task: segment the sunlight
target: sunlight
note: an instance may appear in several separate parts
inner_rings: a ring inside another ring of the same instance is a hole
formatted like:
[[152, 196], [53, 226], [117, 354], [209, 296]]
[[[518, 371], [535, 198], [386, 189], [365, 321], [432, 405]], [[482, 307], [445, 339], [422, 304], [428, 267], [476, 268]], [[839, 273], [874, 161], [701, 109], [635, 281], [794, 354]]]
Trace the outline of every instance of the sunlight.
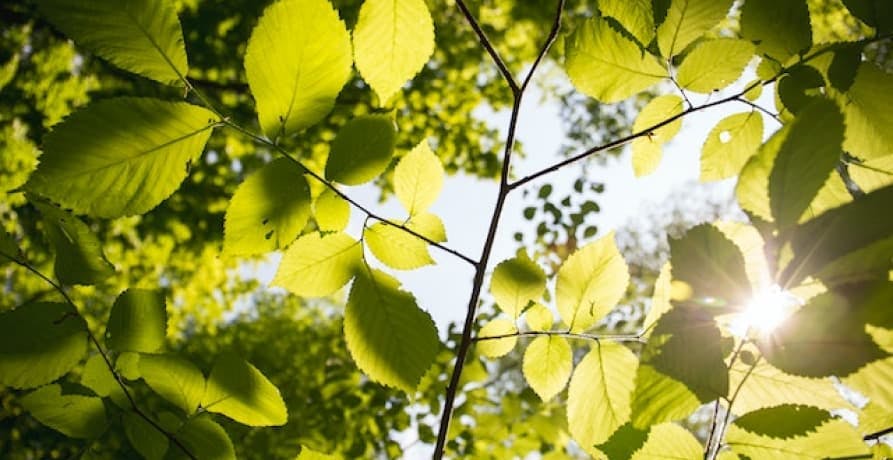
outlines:
[[746, 335], [749, 330], [762, 334], [769, 333], [786, 319], [796, 308], [801, 302], [799, 298], [775, 285], [773, 285], [755, 294], [742, 313], [737, 316], [731, 325], [732, 332], [740, 336]]

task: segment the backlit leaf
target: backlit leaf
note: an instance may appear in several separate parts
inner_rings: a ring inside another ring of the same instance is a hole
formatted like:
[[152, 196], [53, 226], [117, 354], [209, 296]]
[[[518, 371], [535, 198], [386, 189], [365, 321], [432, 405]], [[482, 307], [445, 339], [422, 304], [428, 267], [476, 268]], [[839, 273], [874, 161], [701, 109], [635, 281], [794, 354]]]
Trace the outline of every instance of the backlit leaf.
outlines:
[[428, 252], [428, 244], [423, 240], [395, 226], [384, 223], [377, 223], [364, 230], [364, 242], [378, 260], [392, 268], [402, 270], [411, 270], [435, 263]]
[[174, 192], [187, 175], [190, 163], [199, 157], [217, 121], [213, 113], [203, 108], [185, 103], [142, 98], [123, 97], [98, 101], [75, 113], [56, 126], [43, 140], [44, 153], [40, 157], [40, 162], [25, 187], [49, 198], [76, 213], [107, 218], [113, 218], [144, 213], [154, 208]]
[[726, 440], [734, 452], [755, 459], [777, 460], [831, 458], [850, 457], [868, 454], [868, 449], [858, 434], [850, 424], [840, 419], [832, 419], [819, 426], [815, 431], [807, 436], [801, 436], [788, 439], [773, 438], [752, 433], [733, 424], [728, 428]]
[[394, 171], [394, 190], [397, 197], [410, 216], [414, 216], [428, 209], [439, 195], [443, 185], [444, 171], [439, 159], [431, 150], [427, 141], [423, 141], [401, 159]]
[[863, 192], [870, 192], [893, 184], [893, 154], [860, 163], [851, 163], [847, 166], [850, 177], [859, 187]]
[[534, 303], [530, 308], [525, 311], [524, 317], [529, 329], [535, 331], [546, 331], [551, 329], [554, 322], [554, 318], [551, 310], [540, 303]]
[[43, 424], [72, 438], [97, 438], [106, 430], [108, 424], [102, 398], [72, 394], [62, 394], [62, 388], [57, 384], [51, 384], [34, 391], [20, 399], [22, 406], [36, 419]]
[[248, 83], [257, 105], [261, 129], [271, 138], [295, 134], [320, 121], [330, 112], [338, 95], [351, 73], [351, 48], [349, 34], [338, 13], [327, 0], [285, 0], [275, 2], [266, 9], [252, 33], [246, 50], [245, 67]]
[[633, 454], [632, 460], [655, 460], [688, 459], [692, 460], [702, 458], [703, 454], [703, 446], [693, 434], [684, 428], [674, 423], [667, 423], [653, 426], [648, 434], [648, 438], [642, 448]]
[[445, 227], [442, 220], [436, 215], [429, 212], [421, 212], [411, 217], [406, 223], [406, 227], [435, 242], [442, 243], [447, 241], [447, 236]]
[[852, 14], [868, 25], [877, 29], [877, 32], [888, 32], [893, 30], [893, 6], [887, 0], [843, 0], [843, 4], [847, 7]]
[[558, 311], [565, 325], [573, 332], [580, 332], [589, 328], [604, 317], [621, 300], [629, 281], [628, 268], [614, 241], [614, 234], [610, 233], [598, 240], [589, 244], [578, 250], [567, 259], [558, 271], [556, 286], [556, 299]]
[[614, 18], [632, 35], [644, 46], [648, 46], [655, 34], [654, 15], [652, 9], [652, 0], [599, 0], [598, 7], [603, 16]]
[[161, 396], [181, 409], [187, 414], [193, 414], [202, 401], [202, 397], [205, 392], [205, 378], [201, 371], [189, 361], [176, 355], [160, 354], [142, 354], [139, 359], [138, 366], [140, 375], [150, 388]]
[[773, 218], [769, 200], [769, 177], [776, 157], [790, 130], [790, 124], [783, 127], [770, 137], [746, 163], [739, 176], [736, 191], [736, 197], [740, 206], [749, 213], [763, 220], [771, 222]]
[[299, 296], [328, 296], [345, 285], [354, 275], [362, 260], [362, 245], [347, 234], [339, 233], [324, 235], [317, 233], [311, 233], [301, 237], [286, 250], [276, 274], [271, 285], [284, 287]]
[[570, 378], [573, 365], [573, 357], [571, 348], [566, 338], [554, 336], [541, 336], [534, 339], [528, 346], [524, 353], [522, 367], [524, 377], [530, 386], [545, 403], [550, 400], [557, 394], [562, 391]]
[[826, 410], [808, 406], [787, 404], [778, 406], [766, 408], [743, 414], [734, 421], [735, 425], [751, 433], [774, 438], [788, 439], [794, 437], [807, 435], [832, 418]]
[[686, 47], [720, 22], [726, 15], [733, 4], [733, 0], [671, 0], [666, 17], [657, 30], [657, 40], [662, 56], [669, 58], [683, 51]]
[[100, 283], [114, 274], [114, 268], [107, 260], [102, 250], [102, 243], [86, 224], [69, 213], [52, 204], [32, 199], [31, 201], [44, 217], [45, 229], [47, 236], [55, 251], [54, 272], [61, 283], [65, 285], [75, 285], [79, 284], [90, 285]]
[[723, 89], [737, 80], [753, 57], [755, 49], [751, 43], [738, 39], [722, 38], [701, 42], [688, 54], [677, 72], [677, 82], [684, 88], [700, 93], [707, 93]]
[[893, 387], [889, 383], [893, 377], [893, 357], [889, 357], [885, 359], [875, 361], [863, 367], [854, 373], [846, 377], [843, 381], [846, 385], [853, 388], [869, 398], [872, 402], [882, 406], [888, 410], [893, 412]]
[[730, 370], [730, 388], [740, 388], [732, 409], [734, 413], [739, 414], [788, 403], [814, 406], [827, 410], [844, 408], [848, 405], [840, 395], [830, 379], [802, 377], [785, 373], [761, 359], [754, 367], [739, 360], [736, 361]]
[[[146, 421], [141, 417], [131, 412], [125, 412], [123, 415], [123, 426], [125, 435], [133, 448], [146, 460], [162, 460], [169, 447], [169, 441], [167, 437]], [[174, 449], [178, 449], [175, 445]]]
[[120, 389], [114, 376], [109, 369], [105, 361], [101, 355], [95, 354], [88, 359], [84, 366], [80, 383], [91, 390], [99, 396], [106, 397], [112, 394], [112, 392]]
[[109, 347], [117, 351], [153, 352], [164, 346], [167, 328], [167, 320], [165, 300], [161, 292], [157, 291], [140, 289], [130, 289], [119, 295], [112, 307], [107, 327], [107, 343]]
[[20, 251], [14, 237], [8, 233], [2, 228], [0, 228], [0, 267], [12, 260], [17, 260], [20, 256]]
[[[476, 345], [478, 353], [484, 357], [493, 358], [499, 358], [511, 352], [518, 340], [517, 336], [488, 340], [479, 340]], [[482, 327], [478, 334], [478, 338], [492, 337], [496, 337], [513, 334], [518, 332], [514, 322], [506, 319], [498, 318], [489, 322]]]
[[344, 230], [349, 222], [350, 218], [350, 204], [327, 187], [317, 198], [313, 205], [314, 217], [320, 230], [326, 232], [339, 232]]
[[748, 0], [743, 6], [741, 14], [741, 36], [757, 44], [758, 52], [782, 63], [790, 57], [810, 47], [812, 43], [812, 36], [809, 13], [806, 3], [800, 0]]
[[530, 259], [526, 252], [520, 250], [517, 256], [499, 263], [495, 268], [491, 278], [490, 289], [499, 308], [515, 319], [519, 317], [524, 308], [531, 302], [539, 299], [546, 287], [546, 275], [542, 268]]
[[342, 127], [333, 141], [326, 166], [325, 175], [327, 179], [348, 185], [357, 185], [370, 181], [383, 172], [390, 162], [393, 153], [395, 142], [395, 129], [393, 121], [388, 117], [380, 115], [367, 115], [355, 118]]
[[297, 456], [296, 460], [337, 460], [341, 458], [334, 455], [330, 455], [317, 452], [310, 449], [306, 447], [302, 447], [300, 454]]
[[[683, 121], [679, 118], [632, 141], [633, 162], [634, 174], [638, 177], [650, 174], [656, 169], [661, 160], [663, 144], [668, 142], [679, 132]], [[633, 132], [638, 133], [683, 112], [683, 100], [677, 95], [663, 95], [652, 100], [642, 110], [637, 117], [633, 125]]]
[[749, 300], [751, 293], [750, 282], [745, 269], [744, 258], [736, 244], [729, 239], [714, 225], [703, 224], [688, 230], [680, 239], [670, 238], [670, 248], [673, 280], [685, 282], [692, 290], [693, 297], [691, 300], [697, 303], [708, 301], [710, 306], [716, 305], [715, 313], [725, 312], [731, 309], [738, 309]]
[[353, 32], [354, 48], [357, 69], [363, 78], [377, 94], [381, 105], [387, 105], [395, 93], [410, 79], [418, 73], [433, 53], [435, 44], [433, 22], [426, 3], [422, 0], [366, 0], [360, 9], [358, 21]]
[[216, 361], [207, 380], [206, 388], [201, 401], [202, 406], [206, 411], [222, 414], [240, 423], [250, 426], [277, 426], [284, 425], [288, 418], [287, 409], [278, 389], [257, 369], [248, 362], [232, 353], [223, 353]]
[[843, 148], [849, 153], [864, 160], [877, 158], [888, 155], [893, 151], [893, 132], [885, 128], [893, 123], [893, 113], [887, 109], [893, 102], [893, 76], [870, 63], [863, 63], [859, 66], [854, 82], [847, 92], [836, 98], [844, 112], [846, 123], [846, 133]]
[[653, 366], [646, 364], [640, 364], [636, 377], [636, 384], [631, 401], [631, 421], [634, 428], [644, 430], [653, 425], [683, 419], [689, 416], [702, 404], [697, 395], [690, 390], [685, 384], [658, 371]]
[[[207, 414], [201, 414], [190, 419], [181, 427], [174, 434], [185, 446], [194, 457], [204, 460], [236, 460], [234, 447], [226, 431]], [[164, 460], [180, 460], [189, 458], [178, 446], [171, 445]]]

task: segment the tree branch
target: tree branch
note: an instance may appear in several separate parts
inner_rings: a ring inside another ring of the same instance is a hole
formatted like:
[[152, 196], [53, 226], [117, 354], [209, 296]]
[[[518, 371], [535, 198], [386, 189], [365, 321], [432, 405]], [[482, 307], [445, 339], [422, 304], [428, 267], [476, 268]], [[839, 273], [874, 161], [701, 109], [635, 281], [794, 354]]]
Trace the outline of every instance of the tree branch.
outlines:
[[893, 427], [889, 427], [877, 432], [866, 435], [863, 439], [864, 441], [874, 440], [878, 439], [888, 434], [893, 433]]
[[518, 95], [521, 91], [511, 72], [502, 58], [492, 45], [485, 33], [476, 19], [470, 11], [463, 0], [456, 0], [457, 5], [471, 27], [477, 35], [480, 42], [497, 66], [500, 72], [512, 91], [513, 95]]
[[642, 343], [643, 341], [640, 335], [599, 335], [583, 333], [575, 333], [568, 331], [525, 331], [492, 336], [478, 337], [471, 339], [476, 342], [516, 337], [554, 336], [599, 342], [602, 341], [625, 342], [635, 342]]

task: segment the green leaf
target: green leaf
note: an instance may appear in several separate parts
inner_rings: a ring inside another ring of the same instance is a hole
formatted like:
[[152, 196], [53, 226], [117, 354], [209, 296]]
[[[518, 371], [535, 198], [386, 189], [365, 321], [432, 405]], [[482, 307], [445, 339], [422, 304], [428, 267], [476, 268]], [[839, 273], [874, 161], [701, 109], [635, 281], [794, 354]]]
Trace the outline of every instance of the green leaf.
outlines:
[[790, 130], [779, 150], [769, 177], [769, 196], [772, 215], [779, 228], [783, 230], [795, 224], [828, 178], [840, 158], [844, 127], [842, 114], [833, 102], [823, 99], [817, 99], [804, 108], [790, 126]]
[[516, 257], [500, 262], [495, 268], [491, 277], [490, 290], [500, 309], [510, 315], [513, 319], [517, 319], [525, 308], [530, 302], [538, 300], [545, 290], [546, 286], [546, 275], [542, 268], [529, 258], [526, 252], [521, 249]]
[[629, 423], [622, 426], [613, 433], [608, 441], [595, 447], [608, 458], [612, 460], [629, 460], [637, 450], [641, 449], [644, 445], [648, 438], [649, 431], [636, 429]]
[[353, 119], [343, 126], [338, 133], [332, 143], [325, 171], [325, 175], [327, 179], [348, 185], [357, 185], [370, 181], [382, 173], [390, 162], [394, 150], [396, 130], [393, 121], [385, 115], [365, 115]]
[[703, 446], [693, 434], [680, 426], [673, 423], [667, 423], [653, 426], [649, 432], [647, 440], [643, 446], [632, 456], [632, 460], [645, 460], [698, 459], [703, 457]]
[[530, 308], [525, 311], [524, 317], [529, 329], [533, 331], [546, 331], [551, 329], [554, 322], [554, 318], [551, 310], [540, 303], [534, 303]]
[[217, 358], [209, 376], [201, 404], [207, 411], [222, 414], [240, 423], [250, 426], [280, 426], [287, 422], [288, 412], [279, 391], [261, 372], [248, 362], [232, 353], [226, 353]]
[[189, 361], [176, 355], [168, 354], [145, 354], [140, 356], [138, 364], [139, 373], [148, 386], [162, 397], [180, 408], [188, 415], [195, 412], [205, 393], [205, 378], [201, 371]]
[[[180, 440], [194, 457], [204, 460], [236, 460], [234, 447], [226, 431], [208, 415], [202, 414], [190, 419], [174, 434]], [[171, 445], [164, 460], [180, 460], [188, 458], [179, 447]]]
[[559, 270], [556, 285], [556, 298], [558, 311], [564, 323], [571, 332], [581, 332], [591, 327], [604, 317], [619, 301], [625, 292], [630, 277], [626, 263], [614, 243], [614, 236], [613, 232], [589, 244], [578, 250], [567, 259]]
[[443, 185], [444, 171], [439, 159], [431, 150], [427, 141], [423, 141], [401, 159], [395, 168], [394, 175], [394, 190], [397, 197], [410, 216], [414, 216], [428, 209], [440, 194]]
[[406, 227], [435, 242], [442, 243], [447, 241], [446, 229], [442, 221], [438, 216], [428, 212], [421, 212], [411, 217], [406, 223]]
[[110, 397], [114, 403], [123, 408], [130, 408], [130, 403], [116, 379], [110, 370], [104, 358], [100, 354], [95, 354], [88, 359], [84, 366], [80, 384], [90, 389], [99, 396], [104, 397]]
[[285, 247], [297, 238], [307, 223], [311, 210], [310, 188], [299, 167], [288, 159], [280, 158], [271, 162], [250, 176], [237, 188], [227, 209], [225, 219], [223, 251], [232, 255], [251, 255], [262, 254]]
[[[478, 341], [476, 346], [479, 354], [485, 357], [492, 358], [498, 358], [507, 354], [512, 351], [517, 343], [518, 339], [516, 336], [497, 339]], [[502, 318], [492, 320], [482, 327], [478, 334], [478, 338], [495, 337], [517, 333], [518, 330], [514, 322]]]
[[338, 460], [341, 458], [337, 456], [325, 454], [314, 451], [304, 446], [302, 446], [300, 454], [297, 456], [296, 460]]
[[677, 72], [677, 82], [684, 88], [700, 93], [708, 93], [720, 90], [735, 82], [741, 75], [747, 65], [753, 57], [755, 49], [752, 44], [744, 40], [724, 38], [701, 42], [688, 54]]
[[893, 76], [870, 63], [862, 63], [859, 67], [853, 84], [847, 92], [835, 98], [843, 109], [846, 121], [846, 134], [843, 148], [852, 155], [864, 160], [868, 160], [888, 155], [893, 151], [893, 132], [887, 129], [893, 122], [893, 112], [887, 110], [893, 103]]
[[843, 296], [834, 292], [828, 292], [813, 298], [805, 305], [787, 319], [768, 336], [756, 342], [767, 361], [787, 373], [812, 377], [821, 377], [833, 375], [843, 377], [876, 360], [885, 358], [889, 355], [881, 350], [866, 332], [864, 320], [854, 312], [854, 306]]
[[638, 40], [641, 45], [646, 46], [650, 43], [655, 34], [655, 26], [651, 0], [599, 0], [598, 7], [603, 16], [611, 17], [618, 21], [628, 32]]
[[314, 217], [320, 230], [326, 232], [340, 232], [344, 230], [348, 224], [350, 219], [350, 204], [331, 189], [327, 187], [317, 198], [313, 206]]
[[847, 43], [834, 50], [834, 54], [827, 71], [827, 78], [830, 86], [839, 91], [844, 92], [851, 88], [855, 80], [856, 74], [860, 66], [864, 45], [860, 43]]
[[686, 418], [702, 405], [698, 397], [685, 384], [658, 371], [653, 366], [646, 364], [641, 364], [637, 370], [636, 383], [631, 402], [631, 420], [633, 427], [644, 430], [653, 425]]
[[615, 431], [630, 419], [630, 403], [638, 361], [635, 355], [623, 345], [610, 342], [596, 344], [577, 366], [570, 381], [567, 403], [567, 416], [569, 430], [574, 439], [582, 446], [590, 446], [607, 441]]
[[99, 437], [107, 428], [106, 412], [101, 398], [89, 396], [62, 394], [62, 387], [57, 384], [51, 384], [34, 391], [20, 399], [21, 404], [36, 419], [41, 423], [69, 437], [90, 439]]
[[20, 55], [17, 53], [11, 56], [8, 61], [1, 65], [0, 66], [0, 91], [13, 80], [19, 67], [20, 59]]
[[365, 0], [360, 8], [359, 17], [353, 32], [354, 52], [357, 69], [362, 77], [378, 95], [380, 105], [387, 105], [393, 96], [404, 84], [421, 70], [432, 54], [435, 46], [433, 22], [426, 3], [422, 0]]
[[789, 439], [779, 439], [752, 433], [741, 428], [734, 424], [730, 425], [727, 432], [726, 441], [733, 451], [748, 458], [772, 460], [835, 458], [847, 457], [865, 458], [857, 456], [868, 454], [868, 449], [858, 434], [850, 424], [840, 419], [832, 419], [823, 424], [807, 436], [802, 436]]
[[317, 123], [331, 111], [337, 96], [350, 77], [352, 61], [350, 39], [346, 28], [338, 13], [327, 0], [282, 0], [274, 3], [267, 8], [252, 32], [246, 51], [245, 66], [248, 83], [257, 105], [260, 126], [269, 137], [289, 136]]
[[[794, 256], [784, 269], [779, 279], [781, 286], [794, 286], [808, 276], [817, 276], [828, 279], [832, 273], [840, 277], [849, 274], [836, 268], [846, 263], [846, 256], [863, 248], [869, 248], [874, 243], [888, 239], [893, 231], [893, 219], [888, 217], [889, 205], [893, 199], [893, 186], [888, 186], [865, 195], [849, 204], [829, 211], [814, 219], [796, 227], [791, 232], [790, 242]], [[893, 253], [893, 248], [888, 244], [874, 249], [875, 256], [880, 256], [880, 267], [875, 267], [867, 263], [865, 257], [861, 257], [861, 264], [856, 264], [854, 270], [868, 272], [880, 270], [886, 271]]]
[[544, 402], [547, 402], [564, 389], [570, 377], [573, 366], [573, 356], [571, 348], [566, 338], [555, 336], [541, 336], [534, 339], [528, 346], [524, 353], [522, 367], [524, 377], [530, 386]]
[[118, 351], [155, 352], [164, 346], [167, 329], [167, 317], [164, 297], [160, 291], [139, 289], [128, 289], [119, 295], [112, 307], [107, 328], [106, 340], [109, 347]]
[[806, 3], [800, 0], [786, 0], [782, 1], [768, 0], [747, 0], [742, 9], [740, 23], [742, 37], [755, 43], [759, 53], [783, 64], [788, 58], [809, 48], [812, 44], [812, 34], [809, 13]]
[[98, 101], [75, 113], [59, 124], [43, 139], [44, 150], [37, 168], [25, 187], [79, 213], [106, 218], [113, 218], [144, 213], [154, 208], [175, 191], [186, 176], [191, 162], [197, 160], [217, 122], [216, 116], [206, 109], [185, 103], [142, 98], [123, 97]]
[[785, 109], [792, 114], [799, 114], [802, 109], [807, 106], [823, 93], [825, 84], [825, 80], [821, 73], [813, 67], [805, 65], [798, 65], [788, 70], [780, 79], [777, 86], [777, 94], [778, 98]]
[[843, 383], [868, 397], [872, 402], [880, 405], [890, 411], [893, 411], [893, 388], [889, 383], [893, 377], [893, 358], [885, 358], [868, 364], [852, 374], [843, 379]]
[[352, 286], [345, 311], [344, 331], [348, 349], [357, 365], [374, 381], [410, 393], [414, 392], [422, 377], [432, 365], [440, 347], [435, 325], [429, 314], [419, 308], [413, 295], [400, 289], [400, 282], [378, 269], [360, 273]]
[[672, 283], [671, 266], [668, 261], [662, 267], [655, 282], [654, 291], [651, 300], [651, 305], [643, 321], [643, 329], [645, 338], [649, 337], [653, 327], [661, 316], [672, 308], [671, 299]]
[[878, 33], [893, 31], [893, 7], [888, 0], [843, 0], [843, 4], [847, 7], [852, 14], [861, 20], [866, 24], [876, 29]]
[[122, 352], [115, 361], [115, 370], [124, 378], [130, 380], [136, 380], [140, 378], [140, 370], [139, 366], [140, 358], [140, 354], [135, 352]]
[[613, 28], [609, 23], [597, 16], [584, 21], [569, 37], [566, 47], [566, 71], [576, 89], [602, 102], [611, 103], [620, 101], [636, 94], [652, 86], [668, 76], [667, 71], [655, 56], [641, 50], [638, 45]]
[[87, 344], [87, 324], [68, 304], [40, 302], [26, 304], [12, 310], [0, 313], [0, 384], [20, 389], [37, 387], [53, 381], [67, 373], [79, 362], [86, 352]]
[[893, 154], [866, 161], [859, 163], [853, 162], [848, 164], [848, 172], [851, 178], [858, 186], [863, 191], [867, 193], [893, 184]]
[[735, 310], [739, 309], [750, 300], [751, 294], [750, 282], [745, 269], [745, 261], [737, 245], [730, 240], [715, 226], [708, 224], [701, 224], [689, 230], [680, 239], [670, 238], [670, 249], [673, 280], [684, 282], [692, 289], [693, 301], [698, 304], [704, 301], [708, 302], [706, 311], [713, 313], [723, 313], [731, 309]]
[[182, 30], [174, 7], [170, 2], [162, 0], [154, 1], [145, 0], [125, 2], [114, 0], [93, 0], [86, 2], [75, 0], [39, 0], [38, 4], [40, 12], [52, 23], [77, 42], [118, 67], [166, 84], [176, 84], [189, 72]]
[[0, 267], [11, 261], [16, 260], [21, 256], [21, 253], [16, 242], [14, 237], [8, 233], [2, 228], [0, 228]]
[[741, 171], [736, 188], [736, 197], [740, 206], [754, 216], [768, 222], [772, 221], [772, 212], [770, 206], [768, 190], [769, 178], [776, 157], [790, 130], [791, 125], [787, 124], [770, 137], [759, 149], [756, 155], [752, 156]]
[[773, 438], [788, 439], [794, 437], [807, 435], [832, 418], [827, 411], [815, 407], [800, 405], [786, 404], [778, 406], [766, 408], [746, 413], [735, 420], [734, 425], [751, 433]]
[[724, 19], [732, 6], [734, 0], [671, 0], [665, 20], [659, 25], [657, 32], [657, 42], [662, 56], [669, 58], [680, 53], [689, 45]]
[[[167, 437], [146, 421], [141, 417], [131, 412], [125, 412], [123, 415], [123, 426], [125, 435], [133, 448], [146, 460], [162, 460], [164, 457], [169, 447], [169, 441]], [[174, 449], [179, 449], [175, 445]]]
[[284, 287], [298, 296], [325, 296], [333, 293], [345, 285], [355, 274], [361, 263], [363, 255], [361, 244], [345, 233], [337, 233], [324, 235], [319, 233], [310, 233], [301, 237], [286, 250], [271, 285]]
[[395, 226], [379, 222], [365, 229], [364, 236], [364, 241], [375, 257], [389, 267], [400, 270], [410, 270], [434, 264], [434, 260], [430, 256], [427, 243], [423, 240]]
[[758, 150], [761, 144], [764, 126], [762, 117], [757, 112], [753, 111], [731, 115], [721, 120], [709, 133], [704, 143], [701, 154], [701, 181], [712, 181], [725, 179], [737, 175], [748, 161]]
[[[662, 146], [673, 138], [678, 132], [682, 125], [681, 117], [632, 141], [633, 166], [636, 177], [640, 177], [651, 173], [656, 169], [660, 162], [662, 154]], [[683, 100], [677, 95], [663, 95], [653, 99], [641, 111], [634, 122], [632, 131], [636, 133], [641, 132], [672, 117], [679, 115], [683, 110]]]
[[54, 271], [56, 276], [63, 285], [90, 285], [100, 283], [114, 274], [114, 268], [105, 257], [102, 250], [102, 243], [86, 224], [69, 213], [50, 203], [31, 199], [32, 202], [44, 217], [45, 232], [55, 251]]
[[761, 359], [754, 367], [739, 360], [735, 362], [730, 370], [730, 388], [740, 388], [733, 407], [733, 412], [740, 414], [778, 405], [789, 404], [811, 405], [827, 410], [840, 409], [848, 406], [847, 402], [841, 397], [831, 380], [826, 378], [812, 378], [796, 376], [784, 373]]

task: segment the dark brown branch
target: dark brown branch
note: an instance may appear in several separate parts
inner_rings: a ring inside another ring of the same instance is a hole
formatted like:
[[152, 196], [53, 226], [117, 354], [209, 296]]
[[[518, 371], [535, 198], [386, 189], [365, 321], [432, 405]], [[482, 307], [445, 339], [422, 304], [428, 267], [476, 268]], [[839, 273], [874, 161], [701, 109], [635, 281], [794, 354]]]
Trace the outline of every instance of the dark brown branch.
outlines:
[[480, 25], [463, 0], [456, 0], [457, 5], [476, 34], [481, 44], [494, 61], [503, 77], [509, 86], [513, 94], [517, 95], [521, 90], [507, 66], [502, 58], [493, 46]]
[[867, 441], [871, 440], [875, 440], [880, 438], [888, 434], [893, 433], [893, 427], [889, 427], [887, 428], [864, 436], [863, 440]]
[[784, 122], [780, 119], [779, 115], [769, 110], [762, 106], [750, 101], [743, 97], [740, 97], [735, 99], [736, 102], [742, 103], [762, 112], [771, 117], [776, 121], [781, 124]]
[[641, 343], [644, 340], [638, 335], [601, 335], [582, 333], [575, 333], [568, 331], [525, 331], [492, 336], [479, 337], [474, 337], [472, 341], [477, 342], [507, 338], [512, 338], [544, 336], [553, 336], [599, 342], [602, 341], [625, 342], [637, 342]]

